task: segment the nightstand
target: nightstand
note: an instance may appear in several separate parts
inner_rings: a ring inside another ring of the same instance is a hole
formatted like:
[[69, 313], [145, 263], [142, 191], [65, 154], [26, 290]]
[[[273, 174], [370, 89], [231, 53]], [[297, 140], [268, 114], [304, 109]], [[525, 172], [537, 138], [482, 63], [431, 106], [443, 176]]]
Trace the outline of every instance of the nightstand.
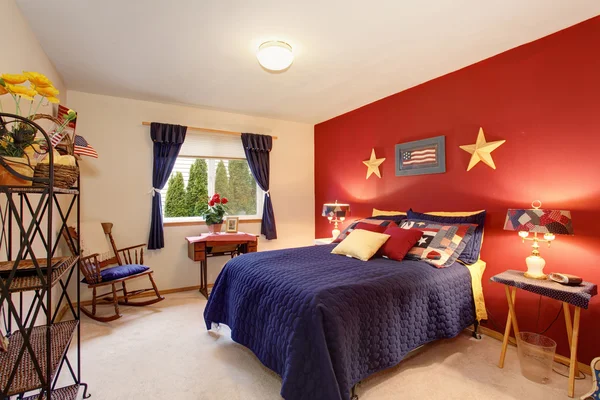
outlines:
[[327, 245], [332, 243], [334, 239], [332, 238], [320, 238], [314, 240], [314, 245]]
[[[509, 311], [503, 341], [499, 363], [499, 367], [503, 369], [511, 328], [517, 337], [519, 333], [515, 307], [515, 299], [517, 288], [562, 302], [568, 340], [570, 348], [570, 353], [568, 393], [569, 397], [574, 397], [575, 376], [577, 372], [577, 355], [580, 315], [581, 309], [587, 309], [591, 298], [597, 294], [597, 286], [589, 282], [584, 282], [576, 286], [569, 286], [560, 284], [551, 280], [540, 280], [525, 277], [523, 271], [508, 270], [492, 277], [491, 281], [504, 284]], [[574, 316], [571, 320], [570, 305], [574, 305]]]

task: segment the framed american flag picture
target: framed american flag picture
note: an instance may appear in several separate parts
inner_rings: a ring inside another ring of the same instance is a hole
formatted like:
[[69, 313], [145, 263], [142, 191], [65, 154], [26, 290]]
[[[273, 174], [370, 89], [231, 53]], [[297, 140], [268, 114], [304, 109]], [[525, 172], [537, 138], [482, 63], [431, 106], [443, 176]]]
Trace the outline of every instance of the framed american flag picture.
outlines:
[[404, 176], [443, 173], [446, 172], [445, 145], [445, 135], [432, 138], [399, 144], [395, 145], [396, 172], [396, 176]]

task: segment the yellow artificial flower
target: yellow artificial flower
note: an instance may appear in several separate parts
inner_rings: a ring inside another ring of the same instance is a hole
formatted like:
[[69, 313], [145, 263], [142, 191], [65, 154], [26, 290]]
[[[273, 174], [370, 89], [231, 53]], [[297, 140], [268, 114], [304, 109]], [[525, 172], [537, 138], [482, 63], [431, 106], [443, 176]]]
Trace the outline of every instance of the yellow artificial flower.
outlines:
[[44, 75], [40, 73], [24, 71], [23, 74], [26, 76], [30, 83], [37, 87], [52, 87], [53, 85], [52, 81]]
[[27, 77], [25, 75], [19, 74], [2, 74], [1, 76], [4, 81], [8, 84], [21, 84], [27, 81]]
[[60, 102], [60, 100], [58, 98], [54, 97], [47, 97], [47, 99], [50, 103], [59, 104]]
[[38, 95], [37, 94], [37, 91], [28, 87], [9, 84], [5, 85], [9, 93], [20, 96], [28, 98], [32, 100], [34, 96]]
[[38, 94], [39, 94], [44, 97], [55, 97], [59, 94], [59, 90], [58, 90], [52, 86], [44, 87], [42, 87], [34, 86], [34, 90], [36, 90]]
[[8, 93], [7, 89], [0, 85], [0, 95], [3, 95]]

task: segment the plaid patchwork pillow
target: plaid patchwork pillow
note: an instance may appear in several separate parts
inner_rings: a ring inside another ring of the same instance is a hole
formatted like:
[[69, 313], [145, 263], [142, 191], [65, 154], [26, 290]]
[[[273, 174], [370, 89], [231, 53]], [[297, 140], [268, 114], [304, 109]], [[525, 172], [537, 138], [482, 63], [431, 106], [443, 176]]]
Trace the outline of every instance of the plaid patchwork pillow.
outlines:
[[406, 257], [408, 259], [427, 262], [439, 268], [447, 267], [453, 264], [457, 259], [465, 248], [472, 237], [473, 233], [477, 226], [476, 224], [444, 224], [423, 220], [407, 219], [401, 224], [401, 228], [406, 229], [417, 229], [423, 231], [423, 235], [417, 243], [408, 253]]
[[348, 235], [350, 233], [354, 230], [359, 223], [364, 223], [373, 224], [373, 225], [386, 227], [391, 226], [398, 226], [393, 220], [388, 220], [366, 219], [360, 219], [362, 220], [357, 220], [351, 223], [348, 227], [343, 230], [340, 234], [332, 243], [338, 243], [345, 239]]

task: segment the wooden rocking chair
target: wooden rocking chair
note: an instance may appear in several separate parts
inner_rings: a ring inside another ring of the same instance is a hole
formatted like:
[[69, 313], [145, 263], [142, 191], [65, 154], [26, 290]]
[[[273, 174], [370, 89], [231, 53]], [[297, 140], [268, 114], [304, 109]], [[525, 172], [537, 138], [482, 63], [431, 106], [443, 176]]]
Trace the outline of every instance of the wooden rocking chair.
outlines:
[[[80, 306], [81, 311], [90, 318], [102, 322], [110, 322], [121, 317], [119, 305], [144, 306], [156, 303], [164, 300], [159, 291], [152, 276], [153, 272], [149, 267], [143, 265], [144, 257], [143, 249], [147, 244], [142, 244], [121, 249], [117, 248], [112, 235], [112, 223], [102, 223], [104, 233], [108, 236], [115, 255], [112, 259], [99, 262], [97, 253], [85, 257], [80, 260], [80, 269], [85, 278], [82, 282], [92, 289], [93, 294], [91, 311], [84, 306]], [[153, 288], [128, 291], [125, 282], [129, 280], [139, 278], [147, 275]], [[97, 316], [97, 303], [100, 299], [112, 303], [114, 307], [114, 314], [109, 316]], [[131, 301], [133, 297], [139, 296], [147, 292], [154, 292], [155, 298], [145, 301]], [[112, 290], [106, 293], [98, 295], [97, 289], [105, 286], [110, 286]], [[69, 240], [68, 235], [64, 232], [65, 238], [70, 249], [74, 252], [73, 243]], [[76, 238], [77, 233], [74, 228], [68, 228], [72, 238]], [[117, 289], [117, 284], [121, 284], [122, 288]], [[122, 297], [118, 297], [118, 292], [122, 292]], [[108, 267], [106, 266], [118, 264], [118, 266]]]

